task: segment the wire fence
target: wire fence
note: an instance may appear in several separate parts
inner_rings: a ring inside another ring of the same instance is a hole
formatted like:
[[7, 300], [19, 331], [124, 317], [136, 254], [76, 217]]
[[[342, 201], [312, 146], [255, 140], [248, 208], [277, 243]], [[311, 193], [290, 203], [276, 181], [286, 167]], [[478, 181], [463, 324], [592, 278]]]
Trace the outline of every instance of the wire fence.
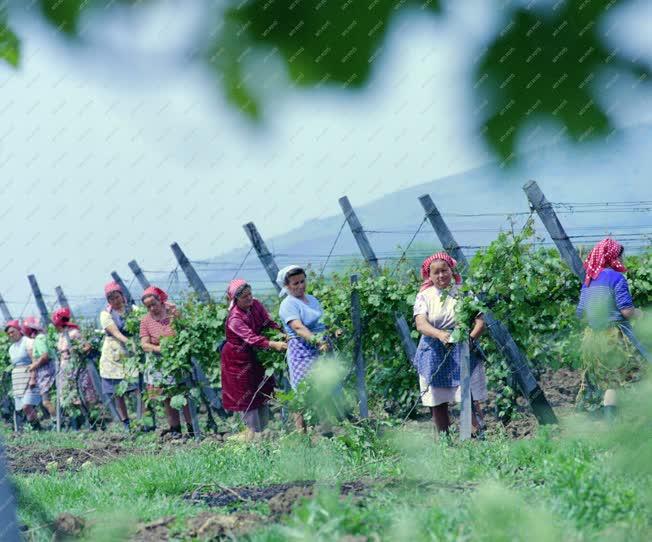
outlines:
[[[425, 216], [418, 225], [396, 228], [364, 229], [371, 242], [383, 246], [375, 252], [378, 262], [393, 269], [394, 274], [403, 265], [426, 257], [440, 245], [433, 230], [426, 226]], [[238, 276], [250, 275], [252, 284], [260, 295], [272, 295], [277, 291], [265, 273], [262, 265], [251, 256], [254, 247], [250, 247], [241, 259], [202, 259], [190, 260], [213, 298], [222, 299], [229, 281]], [[365, 260], [349, 240], [344, 252], [335, 252], [341, 243], [346, 224], [344, 219], [333, 238], [332, 244], [319, 243], [320, 247], [329, 247], [327, 252], [305, 250], [294, 252], [281, 249], [271, 255], [278, 261], [298, 263], [323, 275], [327, 272], [342, 272]], [[567, 227], [568, 237], [582, 247], [589, 246], [608, 235], [615, 236], [628, 252], [635, 253], [649, 249], [652, 245], [652, 223], [638, 224], [612, 223], [607, 225], [579, 224]], [[446, 213], [443, 218], [482, 219], [498, 218], [504, 222], [502, 226], [466, 225], [451, 228], [452, 234], [462, 238], [496, 236], [501, 232], [519, 229], [531, 217], [531, 212], [519, 209], [476, 213], [454, 212]], [[558, 215], [596, 215], [596, 220], [611, 214], [652, 213], [652, 200], [635, 200], [614, 202], [550, 202]], [[166, 288], [172, 299], [179, 299], [191, 290], [189, 282], [177, 266], [173, 269], [142, 269], [149, 282]], [[92, 315], [100, 305], [105, 303], [105, 297], [95, 292], [74, 292], [65, 294], [72, 306], [84, 317]], [[3, 300], [12, 314], [21, 317], [36, 310], [31, 291], [23, 301], [13, 296]], [[460, 244], [460, 248], [470, 257], [489, 247], [490, 241], [485, 242]], [[533, 247], [554, 247], [554, 242], [548, 238], [538, 238], [533, 241]], [[49, 309], [55, 309], [58, 303], [55, 294], [42, 294]], [[386, 246], [402, 236], [408, 238], [404, 246], [396, 245], [389, 251]], [[140, 292], [140, 286], [133, 275], [127, 288]]]

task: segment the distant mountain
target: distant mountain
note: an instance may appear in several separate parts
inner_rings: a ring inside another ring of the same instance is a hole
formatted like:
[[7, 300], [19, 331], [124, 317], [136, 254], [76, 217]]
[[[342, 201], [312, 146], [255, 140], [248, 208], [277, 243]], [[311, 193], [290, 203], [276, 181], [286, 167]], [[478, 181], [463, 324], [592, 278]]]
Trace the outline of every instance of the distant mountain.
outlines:
[[[406, 247], [421, 224], [424, 214], [417, 198], [423, 194], [430, 194], [460, 244], [470, 253], [494, 239], [500, 228], [510, 227], [506, 216], [513, 212], [517, 228], [522, 225], [529, 210], [522, 186], [528, 180], [535, 179], [550, 201], [572, 204], [560, 210], [560, 219], [576, 243], [590, 244], [609, 233], [621, 238], [629, 251], [637, 251], [648, 242], [643, 237], [652, 237], [652, 186], [648, 172], [652, 171], [652, 157], [649, 152], [652, 141], [652, 126], [640, 126], [614, 133], [605, 142], [577, 147], [559, 144], [525, 154], [516, 168], [503, 169], [495, 163], [391, 193], [371, 203], [357, 207], [355, 200], [351, 202], [379, 258], [390, 265], [402, 251], [397, 246]], [[292, 263], [304, 265], [309, 263], [319, 272], [333, 250], [325, 272], [342, 269], [360, 254], [347, 224], [343, 229], [335, 247], [333, 245], [344, 219], [343, 214], [309, 221], [282, 235], [265, 240], [280, 267]], [[254, 253], [250, 253], [244, 265], [238, 270], [250, 248], [246, 246], [206, 261], [195, 267], [211, 292], [220, 297], [235, 273], [247, 278], [258, 291], [270, 291], [272, 286]], [[420, 257], [440, 244], [427, 221], [412, 243], [414, 257]], [[181, 276], [169, 286], [174, 296], [188, 287]], [[96, 314], [100, 307], [87, 304], [77, 311], [86, 314]], [[639, 206], [618, 206], [615, 202], [641, 201]], [[544, 229], [537, 220], [537, 231], [549, 242]], [[598, 203], [592, 206], [574, 204]]]

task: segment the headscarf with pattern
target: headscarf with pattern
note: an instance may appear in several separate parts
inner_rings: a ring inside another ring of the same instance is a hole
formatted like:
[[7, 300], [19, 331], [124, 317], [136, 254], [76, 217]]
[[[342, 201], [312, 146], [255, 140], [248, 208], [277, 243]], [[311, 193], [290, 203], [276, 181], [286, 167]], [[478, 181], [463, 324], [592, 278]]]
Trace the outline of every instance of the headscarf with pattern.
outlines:
[[584, 283], [587, 287], [592, 280], [596, 279], [603, 269], [610, 268], [623, 273], [628, 271], [620, 260], [620, 256], [623, 250], [623, 246], [616, 241], [610, 238], [606, 238], [595, 245], [587, 257], [583, 264], [586, 271], [586, 275]]

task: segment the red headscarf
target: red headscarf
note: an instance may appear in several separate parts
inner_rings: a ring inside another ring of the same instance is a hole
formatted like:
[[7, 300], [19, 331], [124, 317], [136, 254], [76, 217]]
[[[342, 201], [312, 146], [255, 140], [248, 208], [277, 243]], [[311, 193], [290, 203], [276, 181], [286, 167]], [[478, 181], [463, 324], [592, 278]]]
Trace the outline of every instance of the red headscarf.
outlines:
[[[122, 289], [118, 283], [114, 281], [111, 281], [104, 286], [104, 290], [105, 296], [108, 302], [108, 297], [111, 293], [116, 292], [120, 293], [123, 297], [125, 299]], [[112, 309], [111, 305], [109, 303], [104, 310], [110, 313]]]
[[456, 284], [460, 284], [462, 281], [460, 274], [455, 272], [457, 264], [456, 260], [451, 257], [447, 253], [442, 251], [434, 254], [425, 259], [421, 267], [421, 274], [424, 281], [421, 286], [419, 291], [422, 291], [434, 285], [430, 277], [430, 267], [433, 261], [437, 260], [441, 260], [447, 263], [453, 272], [453, 276]]
[[141, 297], [141, 301], [148, 296], [153, 295], [159, 299], [163, 303], [167, 302], [168, 297], [167, 293], [159, 287], [153, 286], [149, 286], [151, 287], [146, 288], [143, 293]]
[[4, 328], [5, 332], [6, 332], [8, 328], [12, 327], [16, 329], [22, 334], [22, 332], [21, 325], [19, 320], [14, 319], [9, 321], [5, 323]]
[[597, 244], [590, 252], [583, 265], [586, 271], [585, 284], [587, 287], [592, 280], [596, 279], [603, 269], [610, 268], [623, 273], [627, 271], [620, 259], [620, 255], [624, 247], [619, 243], [611, 238], [605, 238]]
[[53, 324], [57, 327], [67, 327], [72, 328], [79, 329], [79, 326], [71, 322], [70, 321], [71, 317], [71, 313], [69, 308], [58, 308], [52, 315], [52, 320]]
[[239, 290], [244, 289], [244, 287], [249, 286], [247, 282], [243, 279], [238, 278], [231, 281], [228, 286], [227, 291], [227, 296], [230, 302], [229, 306], [229, 310], [232, 309], [235, 304], [236, 299], [235, 298]]

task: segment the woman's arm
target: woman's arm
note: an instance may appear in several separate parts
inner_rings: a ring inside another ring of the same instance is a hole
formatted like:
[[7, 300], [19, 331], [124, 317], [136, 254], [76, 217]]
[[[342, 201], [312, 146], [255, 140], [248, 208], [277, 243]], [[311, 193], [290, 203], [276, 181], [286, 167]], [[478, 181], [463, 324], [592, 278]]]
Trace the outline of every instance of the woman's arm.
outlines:
[[624, 318], [628, 319], [628, 320], [642, 317], [643, 316], [643, 312], [639, 309], [632, 306], [633, 307], [628, 307], [620, 310], [620, 312]]
[[473, 340], [477, 339], [484, 331], [486, 327], [484, 319], [482, 315], [479, 315], [474, 322], [474, 326], [470, 334], [470, 338]]
[[286, 343], [279, 341], [271, 341], [265, 337], [257, 334], [240, 318], [231, 318], [228, 324], [229, 329], [241, 338], [246, 343], [251, 346], [263, 349], [268, 349], [270, 348], [277, 351], [286, 350], [287, 346]]
[[141, 336], [141, 346], [144, 352], [149, 353], [161, 353], [161, 349], [160, 345], [156, 345], [152, 343], [149, 336]]
[[420, 334], [440, 340], [444, 344], [448, 343], [450, 332], [438, 329], [433, 326], [427, 319], [425, 315], [421, 314], [415, 316], [416, 326], [417, 330]]
[[288, 322], [288, 324], [295, 332], [298, 336], [302, 338], [308, 342], [312, 342], [314, 335], [303, 323], [300, 319], [296, 319]]

